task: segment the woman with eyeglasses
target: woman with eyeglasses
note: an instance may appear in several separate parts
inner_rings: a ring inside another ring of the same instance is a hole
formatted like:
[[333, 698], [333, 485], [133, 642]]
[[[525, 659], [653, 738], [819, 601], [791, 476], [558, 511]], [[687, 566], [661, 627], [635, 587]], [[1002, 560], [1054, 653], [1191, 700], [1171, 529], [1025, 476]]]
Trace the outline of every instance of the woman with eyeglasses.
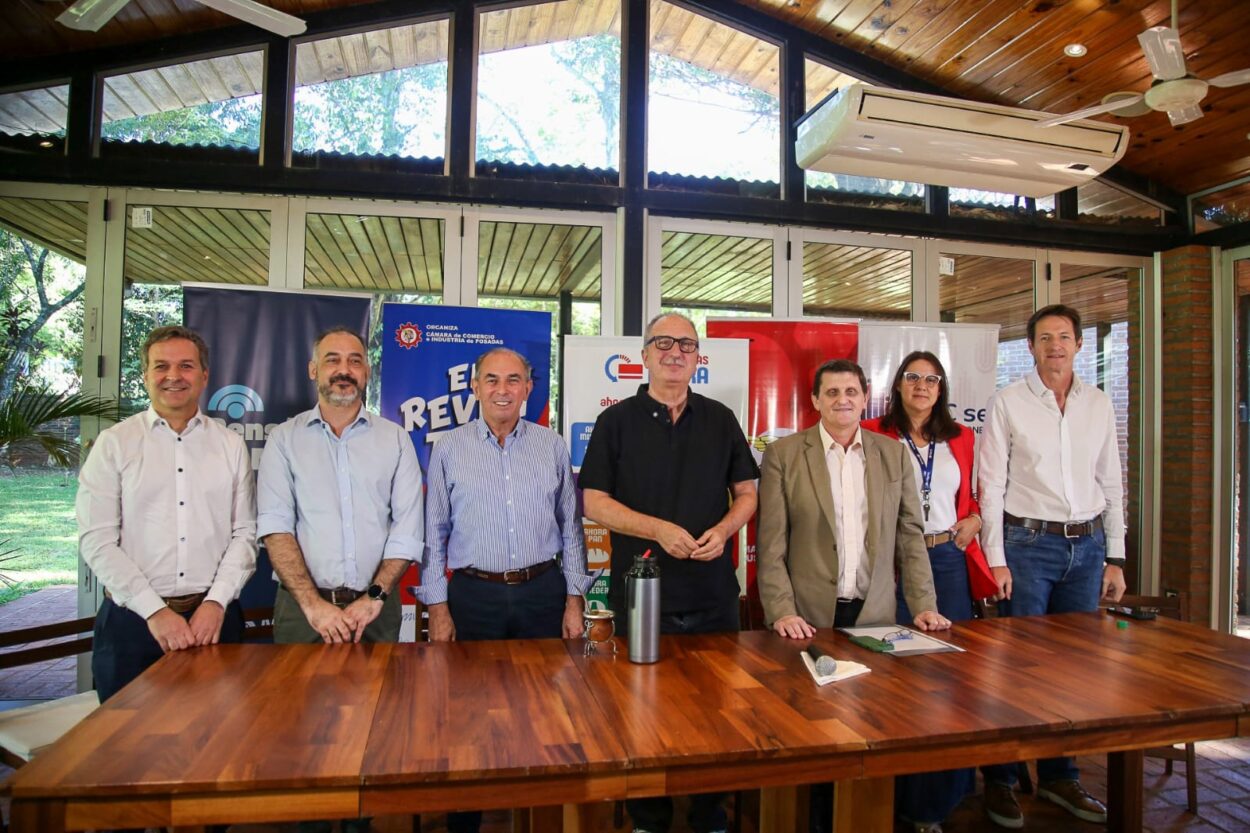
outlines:
[[[976, 538], [982, 524], [972, 492], [975, 433], [950, 417], [947, 375], [938, 357], [929, 351], [914, 351], [903, 360], [894, 377], [885, 415], [863, 422], [863, 428], [894, 437], [908, 448], [915, 473], [939, 613], [952, 621], [972, 619], [974, 588], [984, 593], [989, 570]], [[898, 777], [896, 781], [896, 812], [919, 833], [941, 833], [941, 823], [976, 783], [972, 768]], [[897, 622], [906, 626], [911, 620], [900, 579], [897, 585]]]

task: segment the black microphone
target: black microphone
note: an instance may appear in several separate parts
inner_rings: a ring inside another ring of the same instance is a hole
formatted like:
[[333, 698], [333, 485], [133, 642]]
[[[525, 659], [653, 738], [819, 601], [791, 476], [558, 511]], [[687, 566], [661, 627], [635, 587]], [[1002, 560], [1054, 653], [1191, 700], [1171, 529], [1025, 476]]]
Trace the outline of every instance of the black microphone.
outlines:
[[820, 676], [829, 676], [836, 673], [837, 663], [835, 659], [822, 651], [814, 645], [810, 645], [806, 650], [813, 661], [816, 673]]

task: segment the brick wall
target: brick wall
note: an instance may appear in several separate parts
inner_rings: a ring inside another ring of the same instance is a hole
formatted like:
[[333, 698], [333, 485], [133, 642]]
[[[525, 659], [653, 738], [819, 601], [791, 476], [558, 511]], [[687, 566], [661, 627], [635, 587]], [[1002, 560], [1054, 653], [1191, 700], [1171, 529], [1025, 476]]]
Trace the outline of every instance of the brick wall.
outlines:
[[1211, 571], [1213, 436], [1212, 413], [1213, 357], [1212, 328], [1212, 279], [1210, 250], [1199, 246], [1185, 246], [1162, 254], [1162, 331], [1161, 335], [1162, 421], [1166, 437], [1161, 460], [1161, 589], [1182, 591], [1189, 595], [1190, 619], [1207, 622], [1213, 584]]

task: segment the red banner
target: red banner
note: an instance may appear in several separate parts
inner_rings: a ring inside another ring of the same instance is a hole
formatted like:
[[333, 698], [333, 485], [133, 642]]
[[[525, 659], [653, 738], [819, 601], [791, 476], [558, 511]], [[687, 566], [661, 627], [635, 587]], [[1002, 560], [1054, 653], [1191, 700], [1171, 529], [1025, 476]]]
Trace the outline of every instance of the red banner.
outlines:
[[[839, 358], [856, 359], [858, 348], [858, 324], [811, 321], [776, 321], [761, 319], [707, 320], [708, 338], [749, 338], [749, 379], [746, 433], [758, 463], [768, 443], [814, 425], [819, 415], [810, 401], [814, 370], [827, 360]], [[756, 548], [756, 529], [754, 518], [747, 527], [745, 592], [754, 618], [759, 608], [755, 572]]]

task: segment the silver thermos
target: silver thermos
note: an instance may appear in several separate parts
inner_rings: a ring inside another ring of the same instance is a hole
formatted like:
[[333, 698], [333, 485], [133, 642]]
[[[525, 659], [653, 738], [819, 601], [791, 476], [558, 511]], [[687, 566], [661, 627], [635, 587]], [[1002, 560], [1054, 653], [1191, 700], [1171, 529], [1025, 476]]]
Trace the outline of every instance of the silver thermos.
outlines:
[[659, 660], [660, 573], [656, 560], [648, 551], [636, 557], [633, 566], [626, 574], [627, 614], [627, 637], [630, 661], [637, 663], [653, 663]]

